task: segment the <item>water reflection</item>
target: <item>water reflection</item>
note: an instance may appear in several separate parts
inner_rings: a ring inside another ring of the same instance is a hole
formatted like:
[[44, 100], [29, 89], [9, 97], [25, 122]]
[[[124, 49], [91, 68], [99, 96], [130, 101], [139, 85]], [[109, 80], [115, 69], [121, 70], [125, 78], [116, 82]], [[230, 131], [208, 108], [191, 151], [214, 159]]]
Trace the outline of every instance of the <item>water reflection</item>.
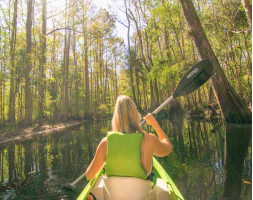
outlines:
[[[243, 125], [226, 124], [226, 137], [225, 144], [226, 152], [224, 160], [225, 160], [226, 172], [226, 177], [224, 193], [223, 197], [226, 199], [236, 200], [241, 198], [242, 186], [243, 170], [245, 162], [245, 159], [248, 153], [248, 150], [249, 144], [251, 140], [251, 127]], [[244, 185], [244, 187], [248, 187], [250, 186]]]
[[251, 190], [251, 184], [252, 180], [251, 173], [251, 125], [224, 125], [220, 122], [210, 122], [203, 120], [190, 120], [182, 119], [183, 126], [181, 126], [179, 122], [163, 123], [163, 125], [170, 126], [165, 128], [173, 144], [173, 153], [164, 159], [159, 159], [166, 170], [171, 176], [187, 199], [247, 199], [252, 197]]
[[[231, 125], [224, 126], [221, 122], [209, 122], [202, 119], [196, 120], [179, 118], [172, 120], [163, 120], [159, 121], [163, 129], [167, 134], [173, 145], [173, 153], [167, 157], [158, 159], [177, 185], [186, 199], [251, 199], [251, 187], [252, 177], [251, 173], [252, 169], [251, 148], [251, 127], [247, 126]], [[37, 136], [30, 140], [0, 146], [0, 199], [39, 199], [75, 199], [83, 188], [85, 181], [81, 182], [77, 187], [75, 193], [70, 194], [62, 190], [62, 186], [77, 179], [86, 169], [93, 157], [97, 146], [100, 141], [110, 129], [110, 121], [101, 121], [97, 122], [89, 122], [77, 127], [60, 132], [43, 136]], [[144, 126], [146, 132], [154, 132], [150, 127]]]

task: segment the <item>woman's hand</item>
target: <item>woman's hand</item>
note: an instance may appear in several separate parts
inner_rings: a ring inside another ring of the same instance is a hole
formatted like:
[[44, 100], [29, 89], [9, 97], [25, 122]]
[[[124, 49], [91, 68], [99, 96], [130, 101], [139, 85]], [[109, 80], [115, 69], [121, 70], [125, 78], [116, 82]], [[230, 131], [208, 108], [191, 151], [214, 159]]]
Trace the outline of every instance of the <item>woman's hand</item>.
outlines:
[[147, 123], [148, 125], [152, 125], [153, 126], [158, 124], [156, 123], [158, 123], [154, 117], [150, 112], [148, 115], [147, 115], [143, 118]]

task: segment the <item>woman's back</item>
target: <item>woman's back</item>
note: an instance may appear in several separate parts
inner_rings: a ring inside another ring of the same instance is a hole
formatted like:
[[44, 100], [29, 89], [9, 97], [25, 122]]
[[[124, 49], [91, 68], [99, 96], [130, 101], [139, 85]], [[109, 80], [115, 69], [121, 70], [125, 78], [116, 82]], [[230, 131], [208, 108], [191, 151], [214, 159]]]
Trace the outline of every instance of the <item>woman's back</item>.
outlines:
[[[140, 153], [140, 161], [137, 165], [141, 165], [144, 170], [146, 175], [150, 173], [152, 169], [152, 159], [153, 155], [161, 157], [168, 155], [172, 151], [172, 147], [167, 137], [155, 119], [152, 114], [148, 114], [144, 119], [148, 125], [151, 125], [156, 132], [158, 137], [152, 134], [147, 134], [140, 126], [140, 115], [135, 104], [132, 99], [126, 96], [120, 96], [117, 100], [114, 115], [112, 121], [112, 127], [113, 131], [114, 131], [126, 134], [139, 133], [143, 135], [140, 146], [138, 150]], [[98, 147], [94, 158], [87, 170], [86, 175], [87, 179], [92, 179], [101, 168], [107, 160], [107, 156], [111, 156], [110, 152], [108, 152], [108, 139], [106, 136], [100, 143]], [[113, 156], [116, 160], [121, 158]], [[131, 144], [129, 144], [128, 148], [131, 148]], [[122, 157], [122, 159], [127, 159], [127, 157]], [[135, 176], [133, 172], [133, 177]]]
[[107, 152], [105, 170], [108, 177], [114, 176], [123, 177], [134, 177], [146, 180], [147, 176], [146, 172], [141, 164], [141, 145], [143, 138], [143, 134], [139, 133], [123, 133], [112, 131], [107, 134]]

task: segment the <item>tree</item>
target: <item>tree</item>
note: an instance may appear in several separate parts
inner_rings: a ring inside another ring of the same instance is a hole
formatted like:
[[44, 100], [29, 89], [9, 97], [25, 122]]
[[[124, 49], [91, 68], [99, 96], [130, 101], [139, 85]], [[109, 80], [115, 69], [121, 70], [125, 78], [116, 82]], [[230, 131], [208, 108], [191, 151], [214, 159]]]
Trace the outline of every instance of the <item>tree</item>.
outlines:
[[250, 5], [250, 1], [248, 0], [242, 0], [242, 3], [245, 10], [249, 25], [249, 29], [251, 32], [252, 28], [252, 5]]
[[28, 125], [32, 124], [32, 103], [31, 84], [31, 76], [32, 64], [31, 60], [32, 40], [31, 35], [32, 37], [32, 12], [33, 0], [28, 0], [27, 8], [27, 12], [26, 31], [26, 40], [27, 44], [26, 45], [26, 63], [25, 82], [25, 123]]
[[44, 108], [43, 103], [44, 105], [45, 91], [45, 87], [46, 83], [45, 78], [46, 80], [45, 74], [46, 56], [46, 37], [47, 23], [46, 25], [47, 17], [47, 11], [46, 6], [47, 8], [47, 4], [46, 0], [42, 0], [42, 29], [41, 44], [41, 48], [42, 48], [41, 52], [41, 56], [40, 73], [40, 87], [39, 92], [40, 96], [39, 107], [39, 123], [42, 124], [42, 122], [44, 115]]
[[11, 45], [10, 54], [11, 54], [10, 61], [11, 65], [10, 66], [11, 75], [10, 84], [10, 92], [9, 109], [9, 117], [8, 115], [9, 121], [15, 122], [15, 66], [16, 68], [15, 61], [15, 55], [16, 43], [17, 25], [17, 13], [18, 1], [16, 0], [14, 2], [14, 9], [13, 18], [12, 29], [10, 47]]
[[221, 109], [223, 118], [227, 122], [233, 122], [237, 123], [244, 122], [251, 122], [251, 113], [246, 104], [238, 95], [231, 86], [226, 77], [222, 69], [221, 68], [218, 60], [214, 53], [210, 44], [203, 29], [200, 21], [195, 10], [192, 0], [179, 0], [184, 14], [185, 19], [189, 27], [189, 34], [193, 37], [195, 45], [197, 49], [201, 59], [209, 58], [212, 62], [214, 68], [214, 72], [212, 78], [212, 84], [215, 95]]
[[127, 18], [128, 23], [127, 27], [128, 31], [127, 33], [128, 45], [128, 51], [129, 59], [128, 63], [130, 74], [130, 83], [132, 92], [133, 100], [136, 104], [137, 103], [136, 99], [134, 83], [133, 76], [132, 62], [131, 57], [131, 52], [130, 35], [130, 30], [131, 26], [130, 21], [130, 17], [128, 11], [127, 3], [126, 0], [124, 0], [125, 9], [125, 13]]
[[85, 110], [85, 114], [90, 114], [90, 95], [89, 78], [89, 71], [88, 54], [88, 24], [87, 16], [87, 12], [89, 8], [89, 5], [85, 5], [85, 8], [83, 10], [83, 17], [82, 15], [83, 21], [83, 30], [84, 44], [84, 54], [85, 76], [85, 105], [86, 109]]

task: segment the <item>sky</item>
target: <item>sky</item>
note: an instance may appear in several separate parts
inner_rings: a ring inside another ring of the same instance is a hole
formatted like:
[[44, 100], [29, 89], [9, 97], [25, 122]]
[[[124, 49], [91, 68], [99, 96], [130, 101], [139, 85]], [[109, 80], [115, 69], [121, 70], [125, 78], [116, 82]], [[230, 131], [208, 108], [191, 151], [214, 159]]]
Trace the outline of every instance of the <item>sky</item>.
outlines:
[[[97, 7], [99, 11], [99, 8], [103, 8], [110, 12], [111, 14], [111, 11], [110, 10], [112, 10], [118, 14], [120, 20], [126, 24], [127, 24], [126, 18], [124, 13], [119, 10], [118, 9], [113, 3], [112, 0], [92, 0]], [[65, 4], [65, 0], [48, 0], [48, 4], [49, 10], [52, 10], [54, 14], [60, 11], [63, 11], [65, 7], [64, 4]], [[126, 45], [127, 45], [127, 28], [120, 23], [118, 22], [116, 22], [116, 28], [117, 36], [123, 38]], [[117, 6], [119, 7], [123, 4], [123, 0], [115, 0], [113, 1], [117, 1]], [[130, 35], [133, 30], [134, 29], [130, 29]], [[111, 9], [107, 6], [111, 5]], [[48, 23], [51, 23], [49, 19]], [[51, 8], [53, 9], [50, 9]]]
[[[115, 7], [111, 0], [93, 0], [93, 3], [99, 8], [104, 8], [109, 11], [108, 6], [109, 5], [111, 5], [112, 9], [116, 11], [117, 11], [119, 17], [121, 21], [123, 21], [126, 25], [126, 18], [124, 13], [123, 13]], [[120, 23], [118, 22], [116, 22], [116, 24], [117, 36], [123, 38], [125, 43], [126, 45], [127, 43], [127, 28]], [[122, 1], [123, 4], [123, 2], [122, 0], [118, 0], [118, 1]]]

